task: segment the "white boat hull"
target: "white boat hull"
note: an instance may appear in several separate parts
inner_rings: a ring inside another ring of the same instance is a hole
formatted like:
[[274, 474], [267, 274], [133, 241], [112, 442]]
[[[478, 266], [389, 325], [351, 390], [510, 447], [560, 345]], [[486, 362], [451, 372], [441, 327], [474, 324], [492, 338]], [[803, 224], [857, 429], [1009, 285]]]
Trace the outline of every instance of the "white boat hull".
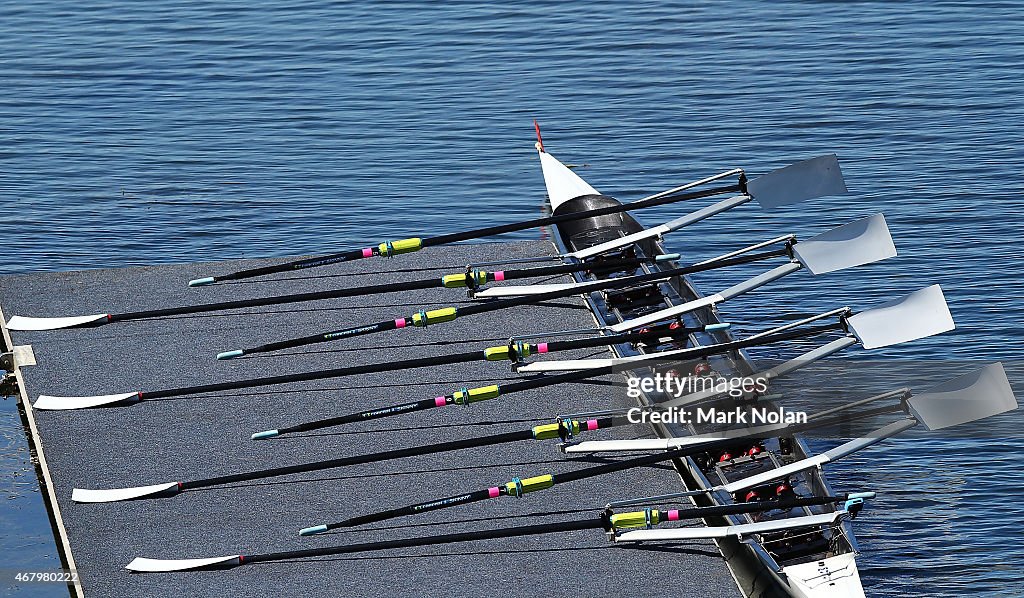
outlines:
[[800, 598], [864, 598], [865, 594], [861, 583], [854, 553], [846, 553], [821, 560], [795, 565], [789, 565], [780, 573], [774, 573], [782, 587], [795, 597]]

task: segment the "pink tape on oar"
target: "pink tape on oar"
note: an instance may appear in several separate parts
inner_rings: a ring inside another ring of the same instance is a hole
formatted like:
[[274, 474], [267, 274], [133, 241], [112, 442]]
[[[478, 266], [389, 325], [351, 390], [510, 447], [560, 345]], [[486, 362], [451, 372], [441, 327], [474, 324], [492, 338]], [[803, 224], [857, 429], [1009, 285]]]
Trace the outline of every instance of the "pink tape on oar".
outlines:
[[547, 353], [548, 351], [548, 343], [544, 342], [546, 343], [540, 343], [536, 345], [537, 349], [537, 353], [540, 354]]
[[444, 396], [440, 396], [435, 398], [435, 405], [438, 407], [442, 407], [446, 405], [447, 403], [446, 399]]
[[500, 496], [500, 488], [498, 487], [493, 487], [489, 488], [489, 498], [495, 498], [499, 496]]
[[585, 422], [587, 431], [593, 431], [599, 428], [597, 420], [592, 419]]
[[676, 521], [680, 519], [679, 512], [678, 510], [669, 510], [667, 514], [667, 520], [670, 521]]
[[406, 327], [408, 321], [404, 318], [399, 318], [394, 321], [395, 325], [396, 328], [400, 329]]
[[498, 282], [504, 281], [505, 279], [505, 272], [503, 271], [497, 271], [493, 273], [494, 277], [494, 280]]
[[373, 255], [373, 248], [364, 248], [362, 251], [362, 256], [365, 258], [372, 257]]

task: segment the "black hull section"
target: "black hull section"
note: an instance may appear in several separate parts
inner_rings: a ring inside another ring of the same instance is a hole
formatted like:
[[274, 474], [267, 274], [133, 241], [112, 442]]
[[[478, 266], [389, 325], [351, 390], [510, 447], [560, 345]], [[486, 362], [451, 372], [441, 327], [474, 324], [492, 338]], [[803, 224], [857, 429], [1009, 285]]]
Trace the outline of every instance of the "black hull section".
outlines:
[[[641, 231], [645, 228], [626, 212], [587, 218], [559, 224], [557, 228], [567, 245], [579, 249], [590, 247], [603, 242]], [[559, 215], [619, 205], [619, 201], [611, 197], [603, 195], [584, 195], [563, 203], [554, 211], [554, 215]]]

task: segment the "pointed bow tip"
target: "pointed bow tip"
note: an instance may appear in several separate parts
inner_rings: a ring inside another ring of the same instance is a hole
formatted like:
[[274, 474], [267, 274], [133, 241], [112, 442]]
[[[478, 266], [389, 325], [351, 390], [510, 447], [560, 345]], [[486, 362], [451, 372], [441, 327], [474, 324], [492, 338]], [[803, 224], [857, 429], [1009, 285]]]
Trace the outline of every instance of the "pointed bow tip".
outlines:
[[125, 568], [130, 571], [144, 573], [185, 571], [219, 565], [224, 566], [236, 566], [242, 563], [242, 555], [232, 555], [227, 556], [193, 559], [152, 559], [139, 557], [132, 560]]
[[187, 283], [189, 287], [195, 287], [206, 286], [214, 284], [217, 280], [213, 277], [205, 277], [191, 280]]
[[75, 488], [72, 493], [72, 501], [79, 503], [100, 503], [117, 502], [153, 496], [170, 492], [177, 493], [179, 486], [179, 481], [139, 487], [94, 490]]
[[256, 440], [267, 439], [279, 436], [279, 431], [275, 429], [276, 430], [269, 430], [255, 433], [251, 435], [251, 440]]

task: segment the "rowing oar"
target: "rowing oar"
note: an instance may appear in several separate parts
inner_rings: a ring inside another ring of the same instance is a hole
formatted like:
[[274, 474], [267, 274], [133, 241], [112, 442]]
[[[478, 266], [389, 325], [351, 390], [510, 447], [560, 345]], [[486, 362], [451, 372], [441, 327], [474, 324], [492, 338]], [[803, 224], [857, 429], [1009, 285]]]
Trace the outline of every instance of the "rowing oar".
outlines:
[[453, 321], [459, 318], [602, 290], [620, 288], [697, 272], [753, 262], [788, 254], [791, 261], [716, 294], [650, 314], [639, 320], [645, 325], [663, 319], [662, 313], [671, 313], [667, 319], [750, 292], [764, 285], [805, 268], [815, 276], [878, 261], [896, 256], [896, 250], [882, 213], [835, 228], [798, 244], [790, 235], [778, 239], [788, 241], [785, 249], [736, 256], [686, 267], [663, 270], [637, 275], [579, 283], [490, 289], [477, 293], [478, 297], [520, 295], [461, 307], [452, 306], [430, 310], [422, 310], [407, 317], [380, 321], [319, 334], [264, 344], [253, 348], [228, 351], [218, 354], [218, 359], [228, 359], [251, 354], [269, 352], [411, 327], [421, 327]]
[[[474, 438], [434, 446], [428, 449], [416, 447], [275, 468], [267, 470], [234, 474], [199, 480], [170, 482], [140, 487], [99, 490], [75, 489], [71, 498], [79, 502], [110, 502], [147, 497], [165, 496], [185, 490], [348, 466], [438, 452], [470, 448], [481, 442], [492, 443], [493, 439]], [[870, 327], [893, 328], [898, 321], [911, 317], [905, 310], [912, 312], [918, 309], [935, 312], [937, 306], [933, 303], [929, 304], [919, 299], [909, 301], [904, 298], [903, 309], [892, 309], [893, 303], [880, 307], [878, 312], [868, 311], [841, 319], [839, 325], [867, 335], [869, 343], [879, 339]], [[476, 396], [481, 400], [506, 393], [539, 388], [556, 384], [586, 379], [615, 371], [613, 365], [523, 381], [492, 387], [485, 387]], [[781, 337], [794, 338], [799, 334], [820, 334], [820, 328], [806, 331], [792, 331], [775, 334], [764, 333], [742, 341], [638, 356], [650, 361], [670, 356], [677, 358], [705, 356], [717, 351], [742, 349], [757, 343], [773, 342]], [[918, 325], [916, 332], [923, 336], [941, 331], [934, 322]], [[623, 361], [631, 366], [639, 362], [635, 357]], [[907, 331], [896, 331], [896, 335], [906, 337]], [[466, 391], [463, 396], [473, 397], [472, 391]], [[934, 302], [934, 295], [928, 295], [927, 299]], [[861, 320], [851, 321], [856, 316], [863, 316]]]
[[62, 317], [37, 317], [13, 316], [7, 324], [8, 330], [37, 331], [102, 325], [110, 323], [256, 307], [399, 292], [421, 289], [442, 288], [467, 288], [474, 289], [487, 283], [563, 274], [577, 272], [612, 273], [626, 269], [633, 270], [643, 265], [678, 259], [679, 254], [665, 254], [650, 258], [624, 258], [595, 260], [587, 263], [577, 263], [548, 266], [490, 271], [476, 269], [469, 271], [428, 278], [321, 291], [264, 297], [122, 313], [108, 313]]
[[[899, 404], [908, 416], [821, 454], [712, 488], [680, 493], [679, 497], [719, 491], [738, 492], [842, 458], [921, 424], [930, 432], [972, 422], [1018, 408], [1001, 363], [995, 363], [932, 388], [918, 395], [906, 396]], [[526, 494], [545, 490], [558, 485], [646, 466], [732, 446], [739, 440], [760, 437], [756, 435], [720, 439], [557, 474], [546, 474], [514, 479], [501, 485], [349, 518], [342, 521], [305, 528], [301, 533], [311, 534], [339, 528], [357, 526], [508, 496], [521, 498]], [[829, 421], [816, 421], [788, 427], [787, 432], [795, 433], [833, 423]], [[835, 420], [848, 422], [849, 415]]]
[[[512, 538], [590, 530], [610, 532], [649, 527], [675, 521], [774, 511], [787, 511], [797, 508], [820, 505], [844, 504], [837, 514], [855, 513], [865, 500], [876, 496], [873, 492], [839, 494], [834, 496], [792, 497], [764, 502], [664, 510], [648, 509], [641, 511], [618, 513], [606, 509], [596, 516], [564, 521], [554, 521], [538, 524], [409, 538], [360, 543], [329, 547], [249, 555], [235, 555], [207, 558], [166, 560], [160, 559], [136, 558], [125, 568], [135, 572], [168, 572], [212, 568], [220, 569], [252, 563], [280, 561], [313, 557], [449, 544], [473, 541]], [[825, 521], [822, 516], [798, 517], [755, 523], [759, 532], [765, 532], [815, 526], [835, 521], [831, 512]], [[686, 528], [693, 533], [689, 540], [703, 539], [748, 533], [747, 526], [741, 525], [730, 528]]]
[[[417, 446], [374, 453], [233, 474], [198, 480], [168, 482], [138, 487], [97, 490], [75, 488], [71, 497], [77, 502], [111, 502], [148, 497], [169, 496], [182, 491], [293, 474], [311, 472], [435, 453], [452, 451], [526, 439], [552, 439], [551, 431], [569, 434], [618, 425], [614, 419], [570, 423], [563, 427], [542, 427], [503, 435], [473, 438], [426, 446]], [[592, 378], [614, 372], [614, 367], [603, 370], [594, 369], [514, 382], [475, 389], [464, 389], [444, 398], [446, 403], [453, 403], [457, 400], [467, 404], [513, 393]], [[753, 344], [742, 341], [689, 349], [688, 357], [697, 357], [744, 348]], [[789, 332], [774, 336], [758, 336], [757, 343], [765, 343], [804, 337], [818, 333], [815, 329], [804, 331]], [[645, 356], [655, 361], [661, 354]], [[431, 398], [430, 403], [437, 407], [439, 402]]]
[[227, 274], [196, 279], [189, 282], [189, 286], [204, 286], [223, 281], [246, 279], [276, 273], [301, 270], [377, 256], [388, 257], [414, 252], [424, 248], [448, 244], [562, 223], [580, 219], [619, 213], [684, 201], [709, 197], [725, 193], [746, 192], [747, 185], [741, 176], [741, 183], [685, 193], [678, 193], [673, 189], [632, 202], [577, 212], [555, 215], [512, 223], [429, 237], [416, 237], [393, 241], [386, 241], [374, 246], [331, 254], [315, 258], [292, 261], [271, 266], [242, 270]]
[[614, 416], [583, 420], [568, 418], [560, 418], [554, 423], [535, 426], [529, 429], [452, 441], [403, 448], [250, 472], [246, 472], [196, 480], [166, 483], [140, 487], [99, 490], [73, 489], [72, 500], [81, 503], [98, 503], [170, 496], [184, 491], [308, 472], [381, 462], [406, 458], [530, 440], [549, 440], [559, 438], [569, 438], [585, 432], [631, 424], [625, 417]]
[[[655, 464], [708, 452], [732, 448], [739, 442], [760, 440], [766, 437], [759, 435], [747, 435], [740, 437], [713, 439], [649, 455], [631, 458], [556, 474], [545, 474], [522, 478], [517, 477], [500, 485], [424, 502], [353, 517], [341, 521], [308, 527], [300, 530], [299, 535], [312, 535], [336, 529], [354, 527], [479, 502], [504, 496], [522, 498], [527, 494], [545, 490], [560, 484], [565, 484]], [[850, 416], [789, 426], [785, 432], [792, 433], [829, 426], [849, 420]]]
[[[306, 432], [355, 423], [369, 420], [408, 414], [451, 405], [470, 405], [519, 392], [585, 380], [621, 371], [614, 361], [599, 368], [590, 368], [561, 374], [473, 388], [464, 388], [446, 395], [371, 409], [355, 413], [307, 422], [283, 428], [258, 432], [252, 435], [253, 440], [266, 439], [292, 433]], [[699, 359], [741, 349], [806, 338], [826, 333], [837, 329], [839, 324], [814, 327], [802, 330], [785, 331], [793, 325], [787, 325], [747, 339], [685, 349], [642, 355], [643, 361], [671, 358], [675, 360], [690, 359]], [[503, 358], [510, 353], [508, 346], [490, 348], [484, 351]], [[526, 355], [539, 345], [516, 343], [520, 355]], [[585, 341], [601, 340], [607, 345], [608, 336]], [[712, 325], [704, 328], [711, 328], [718, 325]]]
[[[462, 232], [422, 238], [417, 237], [394, 241], [386, 241], [374, 246], [270, 266], [192, 280], [189, 286], [200, 286], [222, 281], [250, 278], [274, 273], [300, 270], [377, 256], [389, 257], [412, 252], [425, 248], [594, 217], [625, 212], [672, 203], [737, 192], [743, 194], [705, 208], [696, 221], [755, 200], [764, 208], [771, 209], [806, 199], [847, 192], [835, 155], [827, 155], [797, 163], [772, 172], [748, 182], [742, 171], [731, 170], [721, 176], [738, 173], [740, 178], [737, 184], [696, 191], [681, 192], [698, 184], [718, 178], [714, 177], [665, 191], [634, 202], [562, 214]], [[566, 254], [552, 259], [579, 257], [572, 254]]]
[[383, 332], [408, 328], [420, 328], [453, 321], [459, 318], [539, 303], [543, 301], [570, 297], [595, 291], [623, 288], [646, 282], [669, 279], [673, 277], [749, 263], [786, 255], [789, 249], [778, 249], [687, 266], [577, 284], [553, 285], [557, 288], [535, 295], [506, 298], [494, 301], [482, 302], [460, 307], [452, 306], [416, 312], [407, 317], [386, 320], [339, 330], [264, 344], [253, 348], [232, 350], [219, 353], [217, 359], [222, 360], [327, 342], [348, 339]]
[[[617, 334], [590, 338], [532, 343], [513, 341], [506, 345], [487, 348], [480, 352], [474, 352], [466, 355], [474, 355], [476, 360], [495, 361], [510, 361], [514, 364], [533, 355], [552, 353], [566, 350], [599, 347], [622, 343], [659, 343], [671, 340], [686, 339], [690, 334], [703, 331], [707, 332], [729, 328], [728, 322], [694, 327], [685, 327], [673, 325], [663, 326], [650, 331], [626, 334]], [[494, 385], [486, 387], [460, 390], [447, 395], [361, 411], [355, 413], [252, 434], [252, 440], [267, 439], [287, 434], [305, 432], [399, 415], [403, 415], [450, 405], [468, 405], [515, 391], [507, 385]]]
[[[804, 357], [811, 360], [822, 358], [859, 342], [867, 349], [901, 343], [951, 330], [955, 327], [939, 285], [933, 285], [904, 297], [852, 316], [847, 316], [848, 308], [838, 309], [731, 343], [668, 351], [616, 360], [582, 360], [566, 362], [535, 362], [517, 368], [522, 372], [567, 369], [582, 369], [595, 374], [614, 372], [618, 366], [650, 360], [670, 358], [680, 359], [712, 354], [723, 346], [738, 348], [797, 337], [776, 335], [805, 322], [833, 315], [841, 315], [838, 323], [829, 326], [851, 334], [831, 342]], [[397, 362], [379, 363], [194, 386], [151, 391], [80, 397], [39, 396], [32, 407], [43, 410], [69, 410], [132, 403], [149, 399], [165, 398], [347, 376], [437, 365], [439, 357], [424, 357]], [[585, 372], [569, 372], [564, 380], [586, 379]], [[514, 383], [518, 385], [536, 384], [557, 379], [550, 377], [541, 380], [527, 380]], [[477, 359], [479, 352], [464, 353], [466, 361]], [[819, 334], [820, 330], [806, 333]], [[778, 366], [781, 375], [783, 366]]]
[[[368, 364], [226, 382], [158, 390], [80, 397], [63, 397], [40, 395], [32, 407], [42, 410], [70, 410], [108, 406], [211, 392], [218, 392], [281, 384], [405, 370], [486, 360], [488, 356], [505, 358], [500, 348], [489, 348], [484, 351], [473, 351]], [[674, 331], [671, 326], [655, 327], [651, 332], [667, 337], [700, 331], [712, 331], [724, 328], [728, 324], [716, 323]], [[608, 343], [604, 339], [615, 339], [619, 334], [605, 337], [595, 337], [603, 342], [593, 346], [601, 346]], [[587, 339], [581, 344], [589, 344], [592, 339]], [[553, 343], [547, 343], [549, 351]]]

